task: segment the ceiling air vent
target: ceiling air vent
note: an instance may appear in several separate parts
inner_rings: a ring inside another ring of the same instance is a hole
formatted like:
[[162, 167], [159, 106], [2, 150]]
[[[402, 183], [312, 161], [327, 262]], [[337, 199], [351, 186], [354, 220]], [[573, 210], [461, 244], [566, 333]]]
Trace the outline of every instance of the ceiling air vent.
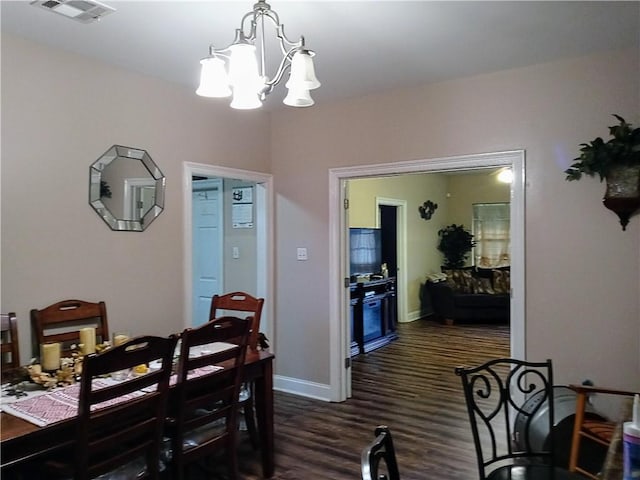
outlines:
[[91, 23], [99, 20], [104, 16], [116, 11], [114, 8], [94, 0], [35, 0], [30, 4], [59, 14], [82, 23]]

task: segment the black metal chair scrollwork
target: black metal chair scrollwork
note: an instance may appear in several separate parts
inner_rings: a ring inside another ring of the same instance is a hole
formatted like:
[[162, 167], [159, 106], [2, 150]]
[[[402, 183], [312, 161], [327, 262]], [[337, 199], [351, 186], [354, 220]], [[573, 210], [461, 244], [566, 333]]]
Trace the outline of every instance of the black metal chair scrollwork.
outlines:
[[[503, 480], [510, 479], [531, 480], [553, 479], [558, 480], [582, 478], [555, 465], [553, 435], [545, 435], [546, 441], [537, 441], [539, 430], [551, 432], [554, 424], [553, 378], [551, 359], [541, 362], [530, 362], [513, 359], [495, 359], [476, 367], [456, 367], [455, 372], [461, 379], [475, 446], [480, 480]], [[541, 413], [547, 408], [546, 417]]]
[[[362, 451], [361, 458], [361, 466], [362, 480], [400, 480], [400, 476], [390, 429], [386, 426], [379, 426], [375, 429], [375, 433], [376, 438]], [[381, 473], [381, 462], [385, 463], [387, 474]]]

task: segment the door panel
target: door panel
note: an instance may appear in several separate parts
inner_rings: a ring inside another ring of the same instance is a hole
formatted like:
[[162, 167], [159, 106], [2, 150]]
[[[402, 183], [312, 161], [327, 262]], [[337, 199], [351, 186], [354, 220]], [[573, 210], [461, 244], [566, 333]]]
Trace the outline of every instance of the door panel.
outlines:
[[201, 180], [193, 182], [192, 210], [193, 214], [193, 233], [192, 237], [193, 245], [193, 326], [201, 325], [207, 321], [210, 308], [211, 297], [222, 290], [222, 260], [221, 255], [222, 247], [221, 180]]

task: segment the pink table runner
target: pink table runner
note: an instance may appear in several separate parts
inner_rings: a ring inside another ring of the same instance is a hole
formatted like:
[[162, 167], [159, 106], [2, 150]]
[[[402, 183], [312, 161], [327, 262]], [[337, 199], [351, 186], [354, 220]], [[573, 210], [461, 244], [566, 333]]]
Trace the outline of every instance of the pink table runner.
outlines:
[[[10, 414], [28, 421], [38, 426], [43, 427], [76, 416], [77, 414], [80, 385], [75, 384], [70, 386], [54, 390], [44, 394], [9, 403], [2, 405], [2, 410]], [[96, 405], [92, 409], [104, 408], [118, 403], [136, 398], [144, 394], [144, 392], [136, 392]], [[96, 380], [94, 383], [94, 388], [103, 388], [111, 384], [102, 380]]]
[[[47, 426], [57, 422], [71, 418], [77, 415], [80, 384], [75, 384], [39, 395], [8, 403], [2, 404], [2, 410], [8, 413], [41, 427]], [[155, 387], [148, 387], [142, 391], [133, 393], [92, 406], [92, 410], [108, 407], [119, 403], [137, 398], [151, 391], [155, 391]], [[189, 372], [188, 379], [208, 374], [221, 369], [219, 366], [206, 366]], [[93, 384], [95, 389], [103, 388], [114, 384], [112, 380], [104, 379], [105, 380], [96, 379]], [[172, 375], [170, 381], [171, 386], [176, 383], [176, 375]]]

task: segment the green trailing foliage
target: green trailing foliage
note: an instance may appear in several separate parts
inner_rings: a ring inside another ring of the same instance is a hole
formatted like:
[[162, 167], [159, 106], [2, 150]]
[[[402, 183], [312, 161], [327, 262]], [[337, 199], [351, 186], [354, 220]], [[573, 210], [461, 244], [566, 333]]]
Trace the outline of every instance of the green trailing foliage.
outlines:
[[592, 177], [597, 174], [601, 181], [607, 176], [611, 168], [618, 166], [635, 166], [640, 165], [640, 128], [634, 128], [619, 115], [612, 114], [619, 121], [619, 125], [610, 126], [609, 131], [611, 138], [606, 142], [599, 136], [591, 142], [581, 144], [580, 156], [574, 159], [574, 163], [565, 171], [567, 181], [580, 180], [583, 174]]

